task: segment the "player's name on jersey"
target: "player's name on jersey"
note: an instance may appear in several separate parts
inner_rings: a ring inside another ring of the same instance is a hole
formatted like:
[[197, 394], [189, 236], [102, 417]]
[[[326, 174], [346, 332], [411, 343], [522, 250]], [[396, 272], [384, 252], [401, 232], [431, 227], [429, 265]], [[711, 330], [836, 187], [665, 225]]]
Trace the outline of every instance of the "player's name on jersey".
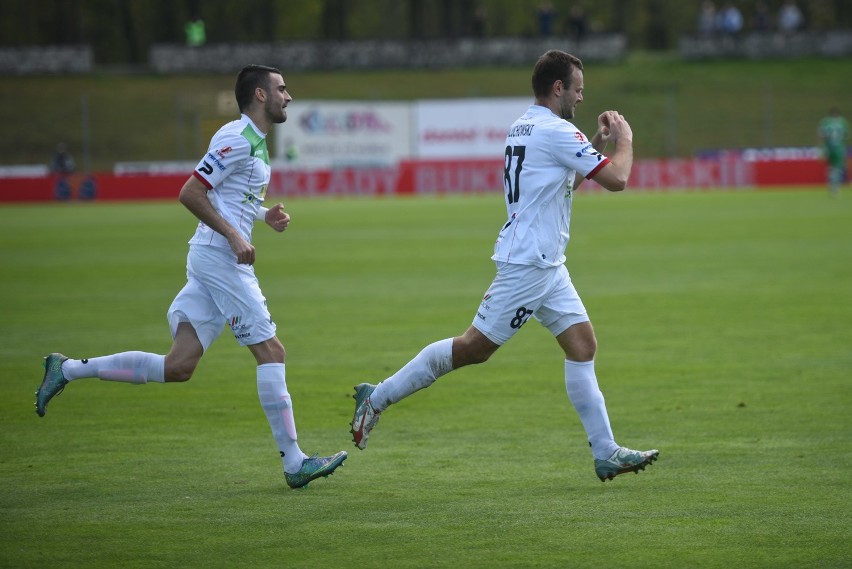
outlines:
[[534, 125], [532, 124], [520, 124], [512, 127], [509, 133], [509, 137], [530, 136], [532, 132]]

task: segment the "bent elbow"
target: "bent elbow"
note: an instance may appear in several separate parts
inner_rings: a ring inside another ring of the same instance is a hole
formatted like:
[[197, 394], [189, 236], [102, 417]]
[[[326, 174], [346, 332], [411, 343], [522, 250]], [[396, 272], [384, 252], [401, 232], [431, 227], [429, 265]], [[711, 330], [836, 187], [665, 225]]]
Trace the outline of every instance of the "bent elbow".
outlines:
[[196, 200], [202, 189], [206, 189], [194, 178], [190, 177], [181, 188], [178, 195], [178, 201], [185, 206], [188, 207]]
[[627, 189], [631, 169], [629, 164], [625, 167], [614, 162], [610, 162], [593, 178], [597, 183], [610, 192], [619, 192]]
[[186, 206], [188, 201], [188, 193], [185, 186], [179, 191], [178, 197], [178, 201], [183, 205]]
[[627, 178], [618, 177], [608, 180], [606, 184], [600, 184], [607, 190], [611, 192], [619, 192], [625, 190], [628, 182]]
[[611, 191], [616, 192], [622, 191], [626, 189], [628, 185], [631, 171], [629, 167], [619, 172], [614, 181], [613, 188], [611, 188]]

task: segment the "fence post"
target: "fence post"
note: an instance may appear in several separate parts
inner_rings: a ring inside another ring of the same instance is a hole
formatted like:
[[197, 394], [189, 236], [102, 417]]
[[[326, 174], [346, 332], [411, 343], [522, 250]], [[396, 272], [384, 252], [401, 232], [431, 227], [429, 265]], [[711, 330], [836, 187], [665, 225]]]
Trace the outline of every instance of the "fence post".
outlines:
[[763, 146], [770, 148], [774, 146], [774, 98], [771, 81], [766, 80], [763, 84], [763, 141]]
[[83, 161], [82, 160], [83, 171], [87, 173], [91, 171], [91, 120], [89, 108], [89, 101], [88, 92], [81, 94], [81, 137]]
[[667, 157], [674, 157], [678, 156], [677, 139], [677, 95], [674, 87], [670, 87], [667, 92], [666, 97], [666, 110], [665, 147]]

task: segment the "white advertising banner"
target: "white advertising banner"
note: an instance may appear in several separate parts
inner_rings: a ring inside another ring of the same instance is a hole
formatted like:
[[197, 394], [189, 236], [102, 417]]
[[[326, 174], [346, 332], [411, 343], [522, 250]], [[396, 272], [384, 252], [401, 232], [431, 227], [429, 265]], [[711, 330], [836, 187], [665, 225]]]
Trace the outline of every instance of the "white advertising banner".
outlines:
[[524, 113], [533, 101], [532, 96], [517, 98], [462, 99], [444, 100], [423, 100], [415, 103], [415, 114], [416, 135], [414, 156], [421, 159], [444, 158], [500, 158], [503, 154], [506, 135], [510, 125]]
[[411, 104], [406, 102], [320, 101], [295, 101], [287, 107], [288, 121], [275, 127], [275, 160], [294, 168], [321, 168], [390, 166], [412, 155], [411, 114]]

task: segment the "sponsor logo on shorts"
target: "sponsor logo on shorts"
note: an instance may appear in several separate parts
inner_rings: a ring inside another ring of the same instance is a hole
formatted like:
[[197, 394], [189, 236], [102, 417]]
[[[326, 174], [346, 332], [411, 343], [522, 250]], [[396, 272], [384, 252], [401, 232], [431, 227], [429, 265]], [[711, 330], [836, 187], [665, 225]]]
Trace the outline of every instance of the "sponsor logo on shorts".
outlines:
[[242, 323], [241, 316], [233, 316], [227, 323], [232, 330], [234, 334], [235, 338], [245, 338], [250, 336], [252, 334], [250, 332], [246, 331], [247, 325]]

